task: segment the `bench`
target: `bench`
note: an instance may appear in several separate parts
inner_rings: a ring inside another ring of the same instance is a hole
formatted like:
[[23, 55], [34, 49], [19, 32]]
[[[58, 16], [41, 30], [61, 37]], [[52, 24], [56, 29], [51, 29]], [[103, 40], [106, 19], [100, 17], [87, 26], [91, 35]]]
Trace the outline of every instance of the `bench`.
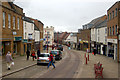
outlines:
[[102, 77], [103, 79], [103, 75], [102, 72], [103, 74], [103, 69], [102, 64], [94, 64], [95, 76], [96, 74], [95, 78], [100, 77]]

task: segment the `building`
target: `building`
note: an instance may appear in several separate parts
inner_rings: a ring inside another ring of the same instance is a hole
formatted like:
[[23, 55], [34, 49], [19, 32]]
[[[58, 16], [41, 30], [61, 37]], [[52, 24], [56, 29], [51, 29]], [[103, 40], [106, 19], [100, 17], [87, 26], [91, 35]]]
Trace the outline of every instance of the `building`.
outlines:
[[2, 11], [1, 12], [2, 14], [0, 16], [2, 20], [2, 23], [0, 23], [1, 24], [3, 25], [1, 26], [0, 27], [2, 27], [2, 39], [1, 37], [2, 43], [2, 54], [5, 55], [9, 50], [13, 55], [13, 53], [16, 54], [23, 55], [23, 41], [22, 43], [23, 37], [23, 22], [22, 17], [24, 16], [23, 11], [24, 10], [20, 7], [16, 5], [12, 2], [2, 2], [2, 6], [0, 3], [0, 7], [2, 7]]
[[77, 49], [81, 50], [86, 51], [87, 48], [90, 48], [90, 41], [91, 37], [90, 39], [91, 34], [91, 30], [89, 29], [81, 29], [81, 31], [78, 31], [81, 33], [77, 33]]
[[72, 49], [76, 49], [77, 45], [77, 33], [68, 33], [65, 37], [64, 41], [71, 44], [71, 46], [70, 46]]
[[31, 18], [31, 20], [33, 20], [37, 28], [39, 29], [40, 33], [40, 50], [42, 53], [43, 49], [43, 32], [44, 34], [43, 29], [44, 24], [39, 20]]
[[[99, 17], [91, 21], [94, 21], [93, 25], [91, 27], [91, 50], [92, 52], [94, 47], [95, 48], [97, 49], [97, 53], [100, 54], [100, 47], [98, 42], [97, 44], [97, 35], [98, 37], [97, 32], [98, 34], [97, 30], [97, 26], [98, 26], [103, 22], [105, 21], [106, 17], [106, 15]], [[99, 31], [99, 30], [98, 29], [98, 31]]]
[[106, 55], [107, 53], [107, 17], [103, 22], [97, 25], [96, 24], [97, 35], [97, 39], [96, 43], [98, 52], [98, 54], [101, 54]]
[[120, 9], [119, 11], [120, 7], [120, 1], [117, 2], [113, 5], [107, 10], [107, 31], [108, 29], [107, 38], [107, 56], [113, 57], [114, 61], [115, 59], [116, 61], [119, 56], [119, 54], [117, 52], [118, 49], [117, 48], [118, 44], [117, 46], [118, 42], [117, 44], [117, 38], [118, 28], [120, 28], [120, 20], [118, 19], [120, 19], [119, 15], [120, 15], [119, 13]]
[[51, 27], [46, 26], [48, 27], [44, 28], [44, 38], [45, 42], [44, 40], [44, 45], [47, 45], [52, 46], [54, 42], [54, 27], [50, 26]]

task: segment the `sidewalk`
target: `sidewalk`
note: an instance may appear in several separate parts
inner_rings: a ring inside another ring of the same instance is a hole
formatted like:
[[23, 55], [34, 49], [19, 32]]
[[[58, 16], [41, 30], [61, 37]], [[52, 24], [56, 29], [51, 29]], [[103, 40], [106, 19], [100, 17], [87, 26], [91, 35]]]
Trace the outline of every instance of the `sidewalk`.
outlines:
[[28, 61], [26, 60], [26, 56], [17, 56], [14, 60], [15, 65], [13, 66], [11, 66], [11, 70], [7, 70], [7, 66], [5, 60], [2, 61], [2, 76], [3, 76], [16, 72], [28, 67], [31, 66], [35, 65], [37, 62], [35, 59], [33, 62], [31, 55]]
[[[2, 76], [5, 76], [11, 74], [15, 72], [17, 72], [26, 68], [34, 65], [37, 64], [36, 58], [35, 61], [33, 61], [31, 56], [30, 56], [28, 61], [26, 60], [26, 56], [15, 55], [14, 62], [15, 65], [13, 66], [11, 66], [11, 70], [7, 70], [7, 66], [6, 63], [5, 58], [2, 58]], [[41, 53], [47, 52], [47, 50], [43, 50]], [[51, 48], [49, 48], [48, 52], [50, 52]], [[37, 54], [36, 55], [37, 57]]]
[[90, 55], [88, 63], [86, 66], [85, 61], [85, 55], [83, 55], [87, 52], [79, 51], [81, 55], [83, 61], [82, 64], [83, 62], [81, 74], [78, 75], [79, 78], [95, 78], [94, 68], [94, 64], [95, 64], [100, 61], [100, 62], [102, 65], [104, 69], [103, 70], [103, 78], [118, 78], [118, 65], [117, 61], [115, 61], [110, 57], [109, 57], [102, 55], [96, 54], [95, 56], [91, 53], [89, 53], [89, 57]]

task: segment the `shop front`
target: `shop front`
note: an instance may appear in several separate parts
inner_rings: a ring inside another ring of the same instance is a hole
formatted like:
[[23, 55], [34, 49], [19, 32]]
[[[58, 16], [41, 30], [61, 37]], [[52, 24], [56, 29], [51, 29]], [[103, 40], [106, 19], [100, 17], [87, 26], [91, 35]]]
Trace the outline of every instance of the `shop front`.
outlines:
[[107, 56], [110, 57], [111, 57], [115, 60], [117, 60], [117, 39], [108, 39], [107, 42], [108, 42], [107, 45]]

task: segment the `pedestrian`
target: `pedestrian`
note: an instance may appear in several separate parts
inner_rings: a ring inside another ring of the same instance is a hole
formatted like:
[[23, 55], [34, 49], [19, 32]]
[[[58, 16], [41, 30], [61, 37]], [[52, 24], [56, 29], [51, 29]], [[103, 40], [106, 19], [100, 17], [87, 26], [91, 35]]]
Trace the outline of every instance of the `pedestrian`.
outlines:
[[51, 63], [55, 69], [55, 65], [53, 63], [53, 56], [51, 52], [50, 54], [48, 67], [47, 67], [48, 69]]
[[33, 59], [34, 62], [35, 57], [36, 59], [34, 48], [31, 55]]
[[10, 51], [9, 50], [6, 56], [7, 65], [7, 69], [10, 70], [11, 66], [11, 65], [13, 61]]
[[40, 50], [38, 48], [37, 53], [37, 57], [41, 56], [40, 55]]
[[26, 51], [27, 59], [28, 60], [29, 60], [30, 52], [29, 50]]

